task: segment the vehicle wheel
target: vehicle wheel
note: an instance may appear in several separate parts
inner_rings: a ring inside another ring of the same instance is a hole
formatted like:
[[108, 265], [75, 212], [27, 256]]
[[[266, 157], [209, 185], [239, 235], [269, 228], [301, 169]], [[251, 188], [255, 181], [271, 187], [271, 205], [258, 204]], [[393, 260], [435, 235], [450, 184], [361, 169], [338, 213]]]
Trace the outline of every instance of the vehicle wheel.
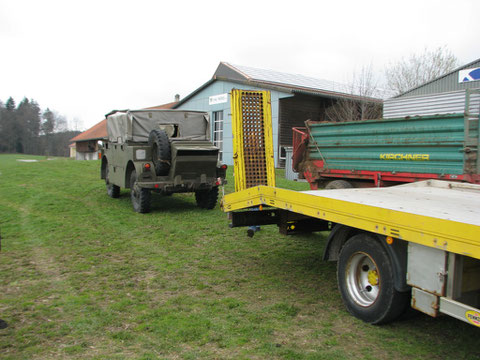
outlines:
[[150, 212], [151, 194], [150, 190], [145, 188], [140, 188], [137, 184], [137, 180], [136, 171], [132, 171], [130, 179], [130, 185], [131, 201], [135, 212], [146, 213]]
[[106, 165], [106, 173], [105, 177], [107, 193], [111, 198], [118, 198], [120, 195], [120, 187], [116, 185], [112, 184], [109, 183], [109, 179], [108, 174], [109, 176], [108, 162]]
[[200, 190], [195, 192], [195, 195], [197, 206], [201, 208], [209, 209], [213, 209], [216, 205], [218, 197], [218, 187], [213, 187], [212, 189], [208, 190]]
[[152, 150], [152, 162], [154, 163], [156, 175], [159, 176], [164, 176], [168, 175], [170, 169], [171, 153], [170, 144], [168, 138], [168, 136], [164, 130], [159, 130], [155, 129], [150, 132], [148, 142]]
[[343, 180], [335, 180], [330, 182], [326, 185], [325, 189], [338, 189], [353, 188], [353, 186], [350, 182]]
[[409, 292], [399, 292], [395, 290], [393, 268], [389, 257], [382, 245], [371, 236], [367, 234], [358, 234], [349, 239], [341, 250], [338, 262], [337, 273], [338, 285], [345, 305], [350, 313], [356, 317], [368, 323], [375, 324], [387, 323], [396, 319], [405, 311], [409, 303]]

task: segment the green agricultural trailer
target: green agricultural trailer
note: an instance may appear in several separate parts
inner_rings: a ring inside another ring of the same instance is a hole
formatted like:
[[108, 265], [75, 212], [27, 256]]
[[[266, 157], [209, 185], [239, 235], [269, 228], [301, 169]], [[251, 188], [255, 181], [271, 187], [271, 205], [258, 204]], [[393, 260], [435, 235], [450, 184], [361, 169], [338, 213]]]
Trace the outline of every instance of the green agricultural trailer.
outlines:
[[480, 184], [480, 159], [478, 155], [479, 141], [479, 115], [470, 112], [470, 95], [480, 90], [471, 90], [467, 93], [464, 113], [408, 117], [393, 119], [387, 119], [333, 123], [307, 121], [305, 128], [294, 128], [293, 155], [293, 168], [307, 179], [313, 189], [324, 186], [332, 188], [385, 186], [430, 179], [456, 181]]

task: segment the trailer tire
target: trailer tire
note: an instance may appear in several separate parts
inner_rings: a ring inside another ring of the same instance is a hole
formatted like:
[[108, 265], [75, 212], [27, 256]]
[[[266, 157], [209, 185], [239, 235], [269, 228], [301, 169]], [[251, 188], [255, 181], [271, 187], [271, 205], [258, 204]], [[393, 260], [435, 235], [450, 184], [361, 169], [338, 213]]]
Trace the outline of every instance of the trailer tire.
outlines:
[[330, 181], [326, 186], [325, 189], [340, 189], [353, 188], [353, 186], [350, 182], [343, 180], [332, 180], [334, 181]]
[[356, 317], [368, 323], [375, 324], [384, 324], [394, 320], [404, 313], [409, 303], [409, 292], [400, 292], [395, 290], [393, 265], [386, 251], [378, 241], [368, 234], [362, 233], [354, 236], [347, 241], [341, 250], [338, 262], [337, 273], [338, 286], [344, 303], [350, 313]]
[[109, 182], [109, 176], [108, 162], [106, 161], [105, 175], [105, 179], [106, 185], [107, 195], [112, 198], [118, 198], [120, 195], [120, 187]]
[[136, 172], [137, 171], [133, 170], [130, 177], [130, 188], [131, 200], [134, 211], [141, 213], [146, 213], [150, 212], [151, 198], [151, 193], [149, 189], [144, 188], [140, 188], [137, 184], [137, 177]]
[[167, 133], [163, 130], [154, 129], [149, 133], [148, 143], [151, 148], [152, 154], [152, 161], [155, 167], [155, 171], [157, 176], [164, 176], [168, 175], [170, 169], [171, 159], [171, 150], [169, 141]]
[[218, 187], [214, 187], [209, 190], [199, 190], [195, 192], [195, 197], [197, 205], [200, 208], [208, 209], [209, 210], [213, 209], [216, 205], [218, 197]]

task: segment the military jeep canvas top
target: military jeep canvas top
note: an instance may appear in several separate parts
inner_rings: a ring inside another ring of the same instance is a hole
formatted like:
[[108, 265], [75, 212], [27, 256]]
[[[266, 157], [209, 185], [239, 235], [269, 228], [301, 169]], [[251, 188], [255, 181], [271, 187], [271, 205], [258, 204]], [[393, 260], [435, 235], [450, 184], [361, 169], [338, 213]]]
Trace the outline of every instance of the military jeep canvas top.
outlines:
[[208, 113], [196, 111], [170, 110], [124, 110], [120, 111], [113, 111], [106, 115], [107, 119], [107, 124], [108, 140], [113, 143], [138, 142], [148, 142], [150, 132], [155, 129], [160, 129], [165, 131], [169, 137], [178, 140], [192, 140], [209, 141], [210, 137], [209, 118]]

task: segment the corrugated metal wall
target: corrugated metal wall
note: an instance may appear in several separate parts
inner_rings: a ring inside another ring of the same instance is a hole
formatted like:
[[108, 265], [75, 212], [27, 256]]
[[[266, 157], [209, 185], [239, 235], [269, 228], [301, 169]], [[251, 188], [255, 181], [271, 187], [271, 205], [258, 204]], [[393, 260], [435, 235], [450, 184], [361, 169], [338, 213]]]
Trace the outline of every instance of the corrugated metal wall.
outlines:
[[[443, 77], [412, 90], [402, 94], [399, 98], [422, 95], [454, 91], [475, 88], [479, 88], [480, 86], [479, 82], [476, 81], [461, 83], [458, 82], [458, 71], [456, 71]], [[480, 67], [480, 58], [479, 60], [471, 63], [461, 68], [462, 69], [473, 68]]]
[[[304, 127], [306, 120], [321, 121], [325, 119], [325, 102], [327, 100], [317, 97], [298, 95], [293, 96], [295, 97], [281, 99], [279, 102], [279, 148], [283, 147], [292, 146], [293, 137], [292, 132], [292, 127]], [[283, 168], [285, 165], [285, 159], [279, 159], [277, 166]]]
[[305, 126], [305, 120], [320, 121], [325, 120], [325, 100], [324, 98], [296, 95], [291, 98], [285, 98], [280, 100], [279, 121], [279, 145], [284, 146], [292, 146], [292, 127], [301, 127]]
[[[435, 94], [411, 97], [389, 99], [384, 101], [383, 118], [399, 118], [409, 116], [422, 115], [430, 115], [456, 113], [464, 113], [465, 109], [465, 98], [466, 94], [465, 90]], [[480, 94], [472, 94], [470, 101], [470, 113], [475, 114], [479, 114], [480, 110]]]

